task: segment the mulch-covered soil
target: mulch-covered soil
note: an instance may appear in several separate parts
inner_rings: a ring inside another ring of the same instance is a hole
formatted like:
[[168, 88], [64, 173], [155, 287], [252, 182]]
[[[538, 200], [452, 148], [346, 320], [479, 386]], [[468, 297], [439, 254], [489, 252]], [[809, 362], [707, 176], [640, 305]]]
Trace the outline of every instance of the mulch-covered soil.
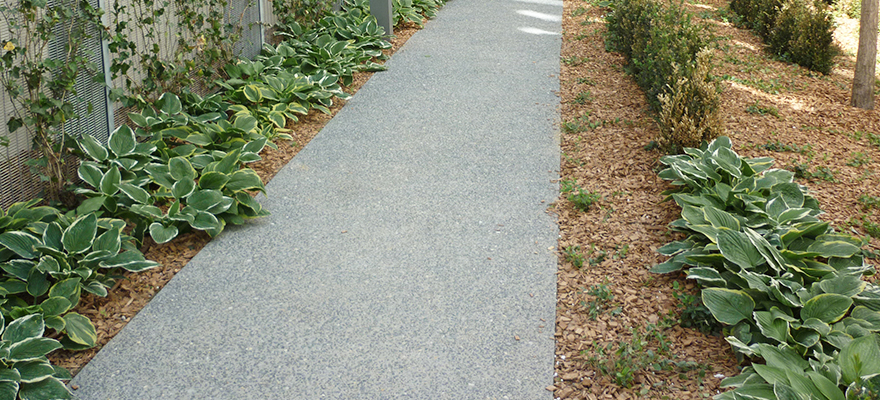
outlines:
[[[654, 250], [674, 239], [666, 225], [679, 217], [680, 209], [672, 202], [662, 202], [661, 192], [671, 187], [658, 177], [660, 151], [644, 149], [658, 134], [642, 92], [624, 70], [625, 60], [620, 54], [605, 52], [603, 15], [609, 10], [584, 1], [564, 0], [561, 82], [561, 121], [590, 120], [596, 128], [562, 134], [561, 182], [572, 182], [603, 197], [586, 212], [578, 210], [562, 195], [553, 207], [560, 223], [556, 379], [549, 389], [560, 399], [706, 398], [718, 393], [721, 378], [738, 374], [738, 363], [723, 338], [679, 327], [673, 283], [680, 285], [679, 293], [696, 294], [696, 288], [679, 274], [655, 275], [647, 269], [664, 259]], [[725, 22], [726, 0], [709, 0], [687, 5], [718, 39], [714, 44], [715, 75], [722, 90], [722, 116], [737, 152], [747, 157], [772, 156], [780, 169], [798, 166], [814, 178], [798, 180], [808, 186], [838, 230], [851, 230], [865, 236], [860, 217], [880, 224], [876, 211], [863, 211], [860, 195], [880, 196], [876, 162], [880, 161], [880, 144], [870, 144], [868, 133], [880, 135], [880, 113], [849, 107], [855, 49], [838, 59], [839, 65], [826, 77], [796, 66], [776, 61], [762, 50], [762, 42], [753, 34]], [[583, 267], [577, 268], [563, 250], [576, 248], [584, 258]], [[847, 22], [848, 32], [837, 33], [851, 38], [853, 22]], [[872, 239], [868, 247], [880, 250], [880, 240]], [[763, 147], [785, 149], [784, 144], [797, 151], [772, 151]]]
[[[122, 329], [134, 315], [144, 307], [156, 293], [210, 241], [210, 237], [202, 231], [183, 234], [166, 244], [145, 243], [143, 250], [146, 258], [160, 263], [161, 267], [138, 273], [127, 273], [109, 293], [107, 297], [103, 298], [84, 293], [79, 305], [73, 310], [90, 318], [96, 327], [98, 344], [95, 348], [79, 352], [59, 351], [48, 356], [53, 364], [67, 368], [74, 375], [80, 371], [104, 345]], [[304, 147], [342, 107], [345, 102], [337, 99], [329, 116], [313, 110], [297, 122], [287, 121], [293, 141], [276, 141], [277, 150], [266, 148], [261, 154], [262, 160], [249, 165], [266, 183]], [[419, 29], [415, 24], [395, 27], [395, 37], [391, 40], [392, 48], [383, 51], [387, 55], [393, 54]], [[354, 75], [352, 85], [344, 88], [347, 93], [353, 94], [368, 80], [372, 73], [362, 72]]]

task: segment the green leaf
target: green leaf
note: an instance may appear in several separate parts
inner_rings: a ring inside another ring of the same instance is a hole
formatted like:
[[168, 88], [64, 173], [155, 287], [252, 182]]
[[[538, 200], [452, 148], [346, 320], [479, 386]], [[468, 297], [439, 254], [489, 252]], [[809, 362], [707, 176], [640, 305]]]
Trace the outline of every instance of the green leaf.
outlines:
[[191, 163], [186, 159], [182, 157], [175, 157], [170, 159], [168, 164], [170, 175], [171, 173], [172, 178], [178, 181], [185, 180], [194, 180], [196, 176], [196, 172]]
[[234, 192], [244, 190], [264, 190], [264, 184], [254, 170], [248, 168], [246, 169], [242, 169], [235, 172], [231, 175], [229, 180], [226, 184], [225, 188]]
[[81, 278], [69, 278], [56, 283], [49, 289], [49, 297], [54, 297], [59, 296], [68, 299], [73, 307], [77, 305], [80, 297], [80, 286]]
[[5, 381], [11, 381], [16, 382], [20, 381], [21, 377], [19, 372], [14, 369], [2, 368], [0, 371], [0, 382]]
[[8, 262], [0, 265], [3, 271], [7, 272], [8, 274], [26, 282], [32, 270], [34, 270], [36, 264], [34, 261], [26, 260], [12, 260]]
[[803, 207], [805, 198], [804, 193], [797, 183], [789, 182], [787, 183], [781, 183], [777, 184], [772, 187], [770, 196], [773, 197], [780, 196], [783, 201], [787, 206], [787, 208], [799, 208]]
[[116, 166], [111, 166], [108, 170], [103, 176], [99, 184], [99, 188], [102, 193], [108, 196], [112, 196], [118, 191], [118, 187], [121, 182], [121, 174], [119, 170]]
[[75, 342], [91, 347], [96, 346], [96, 330], [94, 326], [88, 318], [82, 315], [71, 312], [64, 315], [63, 318], [65, 320], [66, 326], [65, 330], [69, 338]]
[[152, 268], [159, 266], [159, 264], [153, 261], [145, 260], [142, 254], [136, 251], [126, 251], [99, 264], [103, 268], [122, 268], [133, 272], [137, 272]]
[[157, 102], [160, 107], [160, 111], [168, 115], [176, 115], [182, 113], [182, 105], [178, 96], [172, 93], [165, 92], [161, 95]]
[[4, 380], [0, 382], [0, 398], [13, 400], [17, 399], [17, 396], [19, 391], [20, 385], [18, 381]]
[[19, 371], [21, 382], [26, 383], [34, 383], [50, 377], [56, 372], [49, 362], [45, 360], [33, 360], [31, 361], [20, 362], [14, 364], [14, 368]]
[[187, 205], [192, 207], [200, 211], [205, 211], [217, 204], [222, 200], [223, 196], [221, 192], [216, 190], [196, 190], [187, 200]]
[[801, 311], [801, 319], [806, 320], [811, 318], [815, 318], [823, 322], [831, 324], [843, 318], [849, 310], [853, 303], [852, 299], [846, 296], [830, 293], [826, 293], [814, 297], [807, 301]]
[[97, 231], [97, 217], [94, 213], [79, 218], [70, 225], [64, 232], [62, 238], [62, 244], [67, 252], [73, 254], [83, 253], [91, 247]]
[[688, 270], [687, 279], [696, 279], [702, 286], [726, 286], [727, 282], [715, 268], [701, 267], [693, 267]]
[[179, 200], [185, 198], [189, 196], [195, 191], [196, 185], [194, 181], [186, 179], [188, 180], [182, 180], [175, 182], [171, 189], [171, 193], [174, 198]]
[[131, 154], [135, 150], [137, 143], [134, 132], [126, 125], [122, 125], [111, 133], [108, 142], [108, 148], [118, 157], [120, 157]]
[[754, 313], [755, 320], [762, 334], [767, 337], [775, 340], [780, 343], [786, 343], [789, 333], [789, 323], [782, 319], [778, 319], [774, 318], [772, 313], [768, 311], [755, 311]]
[[140, 187], [131, 184], [126, 182], [123, 182], [118, 185], [118, 189], [124, 194], [128, 197], [137, 202], [143, 204], [148, 204], [152, 203], [150, 195], [147, 191]]
[[33, 259], [39, 256], [34, 248], [34, 246], [41, 244], [41, 240], [36, 237], [27, 233], [18, 231], [11, 231], [0, 234], [0, 244], [15, 253], [20, 257], [27, 259]]
[[731, 214], [717, 209], [713, 207], [703, 207], [702, 210], [704, 212], [706, 220], [710, 222], [713, 227], [719, 228], [724, 227], [736, 231], [740, 231], [740, 222]]
[[217, 190], [221, 190], [226, 184], [230, 178], [225, 174], [219, 172], [211, 171], [203, 174], [199, 179], [198, 185], [200, 189]]
[[810, 367], [809, 362], [790, 347], [783, 345], [776, 346], [765, 343], [757, 343], [757, 352], [766, 360], [767, 364], [778, 368], [790, 370], [796, 373], [801, 373]]
[[44, 294], [49, 290], [50, 284], [46, 275], [46, 273], [40, 271], [35, 268], [31, 270], [29, 275], [27, 279], [27, 292], [33, 296], [36, 297], [42, 296]]
[[219, 220], [212, 214], [202, 211], [198, 211], [193, 222], [191, 223], [192, 227], [201, 230], [206, 230], [216, 229], [221, 226]]
[[257, 86], [253, 85], [246, 85], [243, 89], [243, 94], [247, 100], [253, 103], [260, 103], [263, 98], [262, 94], [260, 90]]
[[119, 252], [122, 243], [120, 229], [110, 229], [105, 232], [94, 241], [92, 248], [95, 251], [106, 251], [114, 255]]
[[703, 302], [717, 320], [728, 325], [734, 325], [740, 321], [750, 319], [754, 310], [755, 304], [754, 300], [745, 292], [721, 288], [708, 288], [703, 290], [701, 296]]
[[34, 383], [22, 383], [19, 394], [20, 400], [72, 399], [72, 395], [71, 394], [63, 383], [54, 377], [51, 377]]
[[42, 337], [45, 327], [41, 314], [33, 314], [20, 318], [16, 319], [8, 325], [2, 335], [2, 339], [13, 343], [17, 343], [29, 338]]
[[233, 126], [237, 129], [239, 129], [245, 132], [250, 132], [257, 129], [258, 123], [257, 119], [250, 115], [239, 115], [234, 119]]
[[837, 385], [821, 374], [815, 371], [807, 371], [806, 374], [812, 382], [825, 398], [829, 400], [845, 400], [845, 397]]
[[859, 247], [848, 241], [838, 236], [828, 235], [822, 235], [812, 244], [807, 248], [806, 252], [813, 252], [822, 254], [825, 258], [835, 257], [844, 258], [848, 258], [860, 251]]
[[41, 257], [39, 263], [38, 262], [34, 270], [44, 273], [52, 273], [60, 271], [60, 265], [58, 261], [54, 257], [50, 256]]
[[79, 139], [78, 142], [83, 151], [90, 157], [95, 160], [101, 162], [107, 160], [109, 154], [106, 148], [92, 136], [84, 133]]
[[842, 349], [838, 357], [838, 362], [842, 371], [843, 382], [846, 386], [862, 377], [875, 374], [880, 374], [880, 347], [878, 347], [877, 338], [877, 334], [873, 334], [854, 339]]
[[764, 380], [773, 385], [775, 385], [778, 383], [782, 383], [786, 384], [789, 382], [787, 377], [786, 370], [775, 366], [758, 364], [753, 364], [752, 366], [754, 369]]
[[176, 226], [172, 225], [167, 227], [158, 222], [154, 222], [149, 226], [150, 235], [156, 243], [160, 244], [168, 242], [175, 238], [178, 234], [178, 230]]
[[858, 276], [846, 275], [841, 275], [834, 278], [821, 280], [821, 281], [814, 283], [814, 290], [817, 286], [823, 293], [833, 293], [842, 295], [848, 297], [856, 296], [864, 290], [867, 285], [867, 283]]
[[729, 260], [744, 269], [751, 270], [763, 262], [763, 257], [756, 247], [752, 244], [744, 233], [727, 229], [723, 229], [718, 232], [718, 246], [721, 253]]
[[41, 337], [32, 337], [13, 343], [10, 348], [9, 360], [15, 362], [31, 360], [45, 356], [49, 353], [62, 347], [58, 341], [53, 339]]
[[72, 306], [70, 302], [67, 298], [59, 296], [54, 297], [50, 297], [42, 302], [40, 306], [45, 316], [57, 316], [63, 314], [69, 310]]
[[78, 170], [78, 176], [84, 181], [96, 189], [100, 187], [100, 182], [103, 177], [103, 173], [99, 167], [94, 162], [88, 161], [82, 161]]

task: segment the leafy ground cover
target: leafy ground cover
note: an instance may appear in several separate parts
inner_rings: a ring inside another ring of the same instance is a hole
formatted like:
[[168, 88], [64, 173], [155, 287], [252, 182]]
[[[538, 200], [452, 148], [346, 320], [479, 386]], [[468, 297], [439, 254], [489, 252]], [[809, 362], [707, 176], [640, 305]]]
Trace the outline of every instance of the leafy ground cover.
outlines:
[[[662, 202], [661, 192], [673, 188], [657, 174], [665, 167], [658, 161], [664, 154], [648, 144], [657, 137], [657, 129], [642, 91], [625, 71], [623, 55], [607, 52], [604, 39], [607, 2], [568, 0], [564, 1], [562, 59], [579, 59], [580, 63], [561, 63], [562, 124], [577, 122], [591, 129], [563, 130], [561, 182], [599, 196], [586, 211], [563, 195], [554, 206], [560, 222], [556, 380], [548, 389], [562, 399], [709, 398], [721, 392], [720, 381], [742, 371], [728, 343], [721, 337], [720, 327], [700, 305], [695, 283], [681, 274], [652, 274], [649, 267], [667, 260], [656, 251], [680, 236], [667, 227], [682, 214], [675, 202]], [[820, 217], [840, 230], [869, 238], [868, 250], [880, 250], [877, 232], [878, 214], [874, 205], [880, 191], [875, 161], [880, 154], [878, 139], [880, 113], [849, 108], [857, 22], [842, 19], [835, 35], [844, 52], [829, 75], [814, 74], [801, 67], [778, 61], [764, 51], [762, 41], [749, 31], [735, 28], [727, 0], [685, 2], [685, 7], [717, 38], [711, 42], [715, 81], [721, 86], [721, 115], [735, 151], [743, 157], [773, 157], [777, 166], [794, 172], [796, 182], [806, 186], [825, 213]]]

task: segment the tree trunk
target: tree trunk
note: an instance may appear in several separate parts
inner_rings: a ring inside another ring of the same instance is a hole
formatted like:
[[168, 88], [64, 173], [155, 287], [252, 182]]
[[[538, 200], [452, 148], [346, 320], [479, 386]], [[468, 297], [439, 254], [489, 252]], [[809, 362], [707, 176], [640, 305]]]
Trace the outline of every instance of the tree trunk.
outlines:
[[874, 103], [875, 66], [877, 59], [878, 12], [878, 0], [863, 0], [861, 7], [859, 38], [859, 44], [852, 91], [852, 106], [864, 109], [874, 109]]

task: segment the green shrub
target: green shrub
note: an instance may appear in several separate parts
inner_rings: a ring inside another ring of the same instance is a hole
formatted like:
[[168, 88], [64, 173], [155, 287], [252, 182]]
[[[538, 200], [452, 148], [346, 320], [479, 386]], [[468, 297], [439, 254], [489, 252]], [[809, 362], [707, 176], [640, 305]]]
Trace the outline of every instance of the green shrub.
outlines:
[[722, 135], [724, 129], [720, 114], [720, 98], [717, 88], [711, 79], [709, 72], [711, 67], [710, 54], [708, 50], [703, 50], [699, 54], [692, 73], [689, 78], [681, 77], [669, 88], [667, 93], [659, 94], [658, 99], [661, 105], [657, 119], [660, 130], [660, 146], [666, 148], [669, 153], [679, 152], [683, 147], [695, 147], [704, 141], [708, 142]]
[[282, 25], [294, 22], [306, 27], [314, 26], [319, 20], [332, 11], [332, 6], [335, 0], [272, 0], [272, 6], [275, 14], [279, 16]]

